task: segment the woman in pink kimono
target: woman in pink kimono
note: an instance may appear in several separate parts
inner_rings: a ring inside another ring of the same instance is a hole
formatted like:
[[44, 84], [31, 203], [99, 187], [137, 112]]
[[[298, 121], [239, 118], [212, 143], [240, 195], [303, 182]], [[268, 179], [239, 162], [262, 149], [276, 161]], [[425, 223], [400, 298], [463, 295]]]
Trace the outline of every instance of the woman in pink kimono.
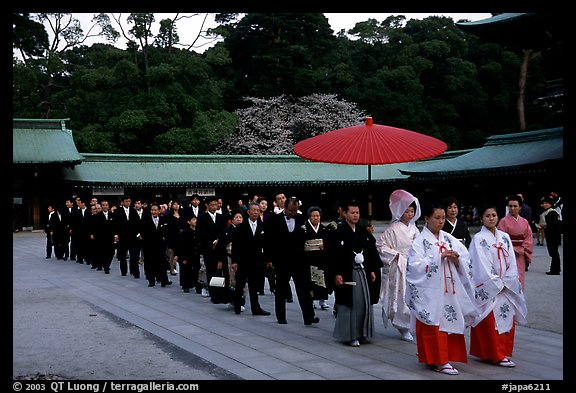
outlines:
[[386, 328], [389, 319], [394, 327], [401, 333], [401, 339], [405, 341], [413, 341], [413, 337], [410, 332], [410, 311], [404, 301], [406, 268], [408, 252], [414, 240], [420, 233], [415, 224], [421, 214], [419, 200], [405, 190], [395, 190], [390, 196], [389, 205], [392, 217], [391, 223], [382, 234], [377, 242], [377, 247], [383, 264], [382, 273], [382, 281], [380, 293], [380, 300], [382, 307], [382, 319]]
[[518, 268], [519, 278], [523, 290], [525, 287], [525, 272], [531, 260], [533, 251], [533, 234], [529, 222], [524, 218], [519, 215], [523, 202], [521, 197], [517, 195], [513, 195], [508, 198], [508, 214], [499, 221], [497, 228], [502, 231], [506, 232], [510, 237], [513, 245], [516, 262]]
[[514, 362], [509, 359], [513, 351], [514, 342], [515, 322], [526, 324], [527, 309], [523, 291], [518, 276], [524, 270], [517, 267], [513, 243], [508, 234], [496, 228], [498, 219], [496, 208], [488, 205], [481, 213], [481, 220], [483, 225], [478, 233], [474, 235], [469, 249], [472, 281], [474, 286], [475, 297], [480, 313], [480, 317], [473, 325], [470, 336], [470, 354], [488, 362], [504, 367], [515, 367]]
[[477, 321], [478, 313], [473, 297], [473, 291], [469, 273], [469, 257], [468, 250], [458, 239], [441, 229], [447, 219], [443, 205], [436, 204], [428, 207], [423, 211], [426, 225], [413, 243], [409, 251], [406, 273], [406, 291], [405, 300], [411, 312], [415, 327], [418, 355], [419, 360], [438, 372], [450, 375], [458, 375], [458, 370], [451, 365], [450, 361], [467, 363], [467, 354], [464, 334], [466, 327]]

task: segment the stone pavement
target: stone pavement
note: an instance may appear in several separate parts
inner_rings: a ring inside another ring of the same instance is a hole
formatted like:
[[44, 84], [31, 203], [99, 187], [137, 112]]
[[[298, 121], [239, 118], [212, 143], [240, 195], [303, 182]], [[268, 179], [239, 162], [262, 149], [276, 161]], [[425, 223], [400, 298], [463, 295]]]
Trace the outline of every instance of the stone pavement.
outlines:
[[[148, 288], [146, 280], [120, 276], [118, 262], [114, 258], [111, 274], [107, 275], [75, 262], [44, 258], [45, 238], [43, 232], [22, 232], [13, 234], [13, 329], [15, 342], [23, 328], [38, 329], [34, 344], [19, 343], [13, 347], [13, 377], [19, 375], [26, 366], [25, 357], [35, 356], [35, 363], [45, 362], [45, 368], [36, 372], [49, 369], [48, 365], [59, 361], [51, 357], [44, 360], [37, 349], [46, 343], [58, 347], [58, 337], [67, 337], [50, 331], [52, 324], [44, 322], [44, 318], [62, 319], [67, 308], [71, 314], [76, 308], [61, 306], [68, 300], [79, 301], [124, 322], [123, 330], [115, 334], [116, 340], [107, 336], [105, 342], [110, 349], [122, 349], [126, 357], [140, 344], [126, 338], [135, 327], [142, 329], [149, 340], [151, 336], [164, 347], [168, 359], [195, 359], [200, 372], [191, 376], [173, 371], [175, 367], [167, 364], [167, 372], [159, 375], [147, 373], [145, 366], [153, 359], [140, 358], [141, 375], [125, 374], [129, 379], [135, 379], [304, 380], [485, 380], [513, 382], [526, 381], [560, 381], [564, 380], [563, 305], [563, 276], [545, 276], [550, 262], [545, 247], [535, 247], [535, 257], [526, 278], [529, 326], [517, 326], [514, 359], [518, 367], [508, 369], [483, 363], [472, 357], [465, 363], [453, 364], [461, 371], [459, 376], [449, 376], [431, 371], [417, 361], [415, 344], [401, 341], [396, 330], [384, 328], [380, 318], [380, 305], [374, 306], [375, 334], [370, 343], [355, 349], [334, 340], [331, 335], [335, 320], [330, 310], [316, 310], [321, 323], [304, 327], [297, 299], [287, 306], [287, 325], [278, 325], [274, 316], [274, 297], [267, 291], [260, 299], [263, 308], [271, 312], [271, 316], [252, 316], [248, 307], [241, 315], [237, 315], [226, 305], [213, 305], [210, 300], [194, 293], [183, 293], [178, 285], [178, 277], [172, 277], [174, 284], [166, 288], [157, 287]], [[104, 339], [87, 336], [78, 342], [89, 361], [75, 361], [68, 377], [75, 378], [106, 379], [108, 374], [86, 373], [84, 369], [101, 370], [101, 363], [120, 361], [101, 355], [96, 357], [91, 353], [102, 352]], [[32, 306], [36, 308], [37, 320], [24, 312]], [[101, 332], [118, 322], [103, 322]], [[70, 324], [69, 331], [81, 331], [80, 327]], [[35, 302], [26, 301], [26, 294], [34, 296]], [[48, 294], [56, 289], [58, 293], [56, 299]], [[40, 319], [37, 310], [46, 310]]]

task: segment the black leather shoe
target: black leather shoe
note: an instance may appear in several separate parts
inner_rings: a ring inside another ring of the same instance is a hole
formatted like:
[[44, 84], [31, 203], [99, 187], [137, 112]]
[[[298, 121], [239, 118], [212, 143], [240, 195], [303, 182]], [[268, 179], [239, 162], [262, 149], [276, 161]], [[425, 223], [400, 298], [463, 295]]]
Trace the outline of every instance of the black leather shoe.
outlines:
[[546, 275], [560, 275], [560, 273], [558, 272], [546, 272]]
[[186, 288], [184, 289], [183, 290], [184, 293], [188, 293], [191, 291], [187, 288]]
[[320, 319], [318, 317], [314, 317], [312, 318], [308, 318], [304, 320], [304, 324], [306, 325], [310, 325], [314, 323], [319, 323]]
[[287, 324], [287, 321], [285, 320], [278, 320], [277, 323], [280, 324]]
[[106, 274], [110, 274], [110, 271], [109, 270], [105, 270], [104, 273]]
[[241, 308], [239, 307], [234, 307], [234, 313], [238, 315], [241, 314]]
[[262, 309], [258, 310], [260, 311], [254, 312], [253, 311], [252, 315], [256, 315], [265, 316], [271, 315], [271, 313]]
[[153, 287], [156, 285], [154, 284], [150, 284], [149, 282], [148, 287]]
[[289, 303], [293, 303], [293, 299], [291, 298], [289, 299], [287, 299], [286, 302]]

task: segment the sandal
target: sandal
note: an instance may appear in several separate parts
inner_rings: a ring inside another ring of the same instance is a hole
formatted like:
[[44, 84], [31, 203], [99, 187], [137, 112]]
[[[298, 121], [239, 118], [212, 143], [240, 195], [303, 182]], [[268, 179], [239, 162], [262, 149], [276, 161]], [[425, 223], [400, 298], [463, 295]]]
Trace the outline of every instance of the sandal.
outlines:
[[505, 357], [505, 358], [501, 360], [501, 361], [497, 363], [499, 366], [506, 367], [515, 367], [515, 363], [511, 360], [509, 358]]
[[434, 369], [434, 371], [449, 375], [457, 375], [459, 374], [458, 370], [454, 368], [451, 364], [447, 363], [443, 365], [437, 365]]

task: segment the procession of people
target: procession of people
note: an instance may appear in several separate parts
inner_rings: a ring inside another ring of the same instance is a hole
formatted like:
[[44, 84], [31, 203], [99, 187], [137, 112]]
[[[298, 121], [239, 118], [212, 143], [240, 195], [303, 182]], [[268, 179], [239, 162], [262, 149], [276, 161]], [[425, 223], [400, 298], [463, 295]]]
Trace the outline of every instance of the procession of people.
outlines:
[[[273, 314], [261, 307], [258, 297], [264, 294], [262, 284], [268, 276], [270, 292], [275, 296], [274, 316], [278, 324], [287, 325], [286, 305], [295, 289], [304, 325], [311, 326], [321, 322], [317, 311], [332, 308], [335, 317], [333, 335], [336, 341], [355, 347], [370, 343], [374, 338], [374, 305], [380, 304], [383, 324], [399, 330], [401, 340], [416, 342], [418, 360], [437, 372], [449, 375], [460, 374], [451, 362], [467, 362], [468, 354], [500, 367], [512, 367], [515, 324], [525, 324], [528, 311], [524, 294], [524, 278], [533, 248], [530, 222], [518, 214], [524, 202], [520, 195], [509, 195], [506, 215], [500, 218], [495, 206], [479, 208], [480, 231], [471, 236], [467, 225], [460, 219], [458, 201], [451, 196], [421, 208], [419, 199], [404, 189], [392, 191], [389, 198], [391, 220], [377, 239], [362, 220], [359, 202], [352, 199], [338, 203], [339, 218], [323, 225], [323, 211], [318, 205], [303, 209], [302, 201], [295, 197], [281, 199], [281, 206], [262, 212], [268, 198], [255, 196], [245, 207], [228, 210], [217, 196], [207, 197], [203, 207], [197, 194], [189, 201], [149, 202], [123, 195], [118, 206], [107, 200], [88, 199], [82, 196], [66, 200], [66, 207], [59, 209], [56, 204], [49, 205], [46, 223], [46, 258], [71, 259], [109, 275], [114, 255], [118, 261], [120, 275], [140, 279], [141, 264], [149, 287], [171, 285], [170, 277], [178, 276], [183, 293], [192, 290], [216, 304], [225, 303], [239, 316], [248, 306], [252, 315], [267, 317]], [[549, 234], [546, 238], [552, 260], [549, 274], [560, 274], [560, 262], [557, 250], [561, 237], [558, 233], [561, 219], [547, 195], [542, 201]], [[470, 349], [466, 349], [464, 334], [470, 328]], [[417, 224], [422, 215], [425, 222], [420, 229]]]

